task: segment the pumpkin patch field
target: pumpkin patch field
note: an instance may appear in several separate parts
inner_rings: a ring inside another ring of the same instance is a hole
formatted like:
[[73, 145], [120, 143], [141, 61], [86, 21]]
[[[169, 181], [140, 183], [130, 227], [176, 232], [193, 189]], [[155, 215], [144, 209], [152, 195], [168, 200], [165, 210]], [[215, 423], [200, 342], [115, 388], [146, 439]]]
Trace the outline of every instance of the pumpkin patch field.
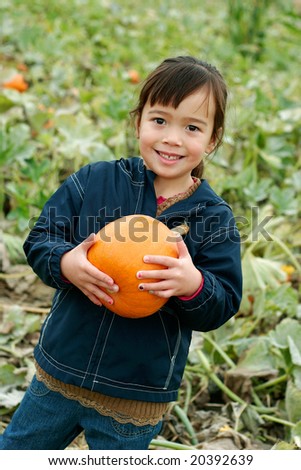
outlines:
[[[178, 400], [170, 405], [159, 436], [150, 445], [154, 449], [301, 449], [301, 99], [301, 2], [296, 0], [273, 0], [251, 1], [153, 0], [150, 4], [137, 0], [71, 0], [67, 2], [39, 0], [1, 0], [0, 5], [0, 409], [0, 433], [7, 426], [34, 372], [33, 349], [37, 342], [41, 325], [49, 311], [53, 290], [43, 285], [27, 265], [21, 246], [45, 202], [66, 177], [86, 163], [137, 155], [138, 149], [134, 128], [129, 113], [135, 106], [141, 80], [165, 57], [179, 55], [194, 55], [215, 65], [222, 71], [229, 88], [229, 102], [224, 143], [205, 163], [205, 176], [213, 187], [232, 207], [241, 236], [244, 285], [243, 299], [238, 314], [221, 328], [211, 332], [194, 334]], [[71, 449], [87, 449], [83, 434], [72, 443]]]

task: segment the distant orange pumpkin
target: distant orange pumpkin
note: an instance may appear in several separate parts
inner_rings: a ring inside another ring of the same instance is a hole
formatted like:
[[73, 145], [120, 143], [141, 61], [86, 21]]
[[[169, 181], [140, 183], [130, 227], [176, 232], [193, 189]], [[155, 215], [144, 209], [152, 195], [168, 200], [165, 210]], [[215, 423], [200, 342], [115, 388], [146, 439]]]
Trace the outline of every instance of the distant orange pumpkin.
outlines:
[[[135, 214], [118, 219], [106, 225], [97, 235], [98, 240], [88, 251], [87, 257], [92, 264], [113, 278], [119, 289], [118, 293], [108, 292], [114, 301], [112, 306], [102, 300], [101, 301], [108, 309], [121, 316], [132, 318], [146, 317], [156, 312], [166, 303], [168, 299], [161, 298], [144, 291], [140, 291], [138, 287], [141, 282], [137, 277], [137, 271], [144, 270], [165, 269], [165, 266], [144, 263], [143, 258], [146, 254], [154, 254], [167, 256], [178, 257], [178, 251], [176, 242], [177, 236], [163, 223], [149, 216], [139, 214]], [[154, 279], [144, 279], [142, 283], [154, 282]]]
[[128, 75], [131, 83], [136, 84], [138, 84], [140, 81], [140, 76], [138, 71], [134, 69], [132, 69], [128, 71]]
[[23, 75], [18, 73], [13, 76], [8, 80], [3, 83], [3, 87], [8, 89], [12, 89], [22, 92], [26, 91], [28, 88], [28, 84], [24, 79]]

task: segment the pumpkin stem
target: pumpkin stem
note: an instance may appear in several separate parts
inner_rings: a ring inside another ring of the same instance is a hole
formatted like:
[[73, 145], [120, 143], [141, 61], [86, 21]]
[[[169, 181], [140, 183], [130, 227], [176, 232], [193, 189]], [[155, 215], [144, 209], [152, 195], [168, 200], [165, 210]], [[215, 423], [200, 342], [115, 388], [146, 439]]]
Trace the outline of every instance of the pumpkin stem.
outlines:
[[186, 235], [189, 231], [189, 227], [186, 223], [182, 224], [173, 228], [172, 231], [173, 232], [180, 234], [182, 236]]

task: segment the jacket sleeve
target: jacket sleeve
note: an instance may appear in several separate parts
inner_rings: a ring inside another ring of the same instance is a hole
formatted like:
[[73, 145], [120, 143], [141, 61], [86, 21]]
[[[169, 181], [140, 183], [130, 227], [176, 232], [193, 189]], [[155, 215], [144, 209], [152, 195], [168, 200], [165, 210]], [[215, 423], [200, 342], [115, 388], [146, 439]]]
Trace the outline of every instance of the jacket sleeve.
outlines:
[[242, 294], [242, 272], [241, 267], [240, 236], [234, 220], [233, 214], [229, 208], [224, 206], [224, 208], [219, 215], [220, 225], [215, 231], [207, 236], [200, 245], [194, 258], [195, 265], [202, 273], [204, 280], [203, 288], [199, 294], [190, 300], [181, 300], [178, 298], [171, 299], [177, 303], [177, 309], [180, 320], [186, 325], [195, 330], [200, 331], [209, 331], [217, 328], [223, 324], [235, 314], [238, 310], [240, 305]]
[[23, 247], [28, 263], [45, 284], [54, 288], [58, 288], [62, 289], [71, 287], [62, 279], [60, 268], [60, 261], [63, 254], [72, 249], [78, 244], [75, 239], [74, 235], [75, 225], [77, 224], [84, 195], [85, 182], [89, 168], [88, 166], [79, 172], [68, 177], [62, 185], [52, 196], [45, 205], [39, 217], [24, 243]]

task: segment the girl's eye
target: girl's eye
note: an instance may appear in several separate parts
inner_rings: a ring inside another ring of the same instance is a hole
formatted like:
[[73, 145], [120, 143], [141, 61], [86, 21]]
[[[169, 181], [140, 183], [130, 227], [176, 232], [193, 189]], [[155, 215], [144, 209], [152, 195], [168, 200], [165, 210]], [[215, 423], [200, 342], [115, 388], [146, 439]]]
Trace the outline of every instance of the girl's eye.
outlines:
[[166, 121], [162, 118], [156, 118], [155, 117], [154, 122], [160, 125], [163, 125], [165, 122]]
[[196, 126], [192, 125], [188, 125], [187, 127], [189, 131], [195, 132], [199, 130], [200, 129]]

